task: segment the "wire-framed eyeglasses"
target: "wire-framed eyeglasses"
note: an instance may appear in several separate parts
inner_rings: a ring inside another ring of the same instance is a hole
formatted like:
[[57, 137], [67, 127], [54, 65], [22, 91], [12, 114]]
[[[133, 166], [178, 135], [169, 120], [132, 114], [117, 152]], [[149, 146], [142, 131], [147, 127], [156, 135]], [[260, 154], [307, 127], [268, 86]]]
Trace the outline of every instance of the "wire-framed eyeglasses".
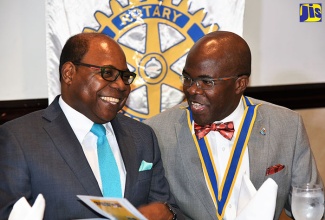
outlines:
[[119, 76], [121, 76], [121, 78], [125, 85], [130, 85], [134, 80], [137, 74], [128, 70], [124, 71], [125, 70], [120, 70], [111, 65], [99, 66], [94, 65], [80, 62], [71, 62], [75, 65], [78, 65], [83, 66], [96, 70], [98, 70], [98, 73], [100, 73], [103, 79], [107, 81], [112, 82], [116, 81]]
[[245, 75], [247, 74], [239, 74], [241, 75], [227, 77], [215, 78], [207, 78], [201, 77], [194, 79], [191, 78], [185, 75], [181, 75], [180, 78], [181, 81], [184, 86], [189, 87], [193, 85], [194, 82], [198, 88], [203, 90], [207, 90], [212, 89], [215, 85], [217, 81], [225, 81], [233, 79], [237, 79], [241, 76]]

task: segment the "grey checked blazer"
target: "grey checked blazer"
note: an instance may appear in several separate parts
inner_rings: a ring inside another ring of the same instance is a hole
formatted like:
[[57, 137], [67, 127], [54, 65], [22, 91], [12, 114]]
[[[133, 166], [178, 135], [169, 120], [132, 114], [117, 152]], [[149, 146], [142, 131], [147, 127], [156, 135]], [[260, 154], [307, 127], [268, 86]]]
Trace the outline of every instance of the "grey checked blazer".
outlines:
[[[289, 195], [290, 185], [307, 182], [321, 182], [309, 144], [309, 141], [304, 127], [302, 119], [298, 114], [288, 109], [255, 99], [251, 99], [254, 104], [264, 103], [258, 108], [257, 115], [248, 145], [250, 169], [250, 178], [256, 189], [258, 189], [268, 177], [274, 179], [278, 185], [278, 191], [275, 216], [274, 219], [278, 219], [284, 206], [290, 211]], [[171, 190], [180, 208], [187, 217], [187, 219], [204, 220], [216, 219], [216, 210], [205, 182], [205, 180], [200, 160], [187, 123], [186, 111], [179, 106], [187, 106], [187, 103], [183, 103], [147, 120], [144, 122], [153, 128], [157, 136], [166, 172], [166, 176], [170, 184]], [[272, 175], [266, 176], [266, 168], [278, 164], [284, 164], [286, 168]], [[262, 128], [266, 128], [266, 135], [262, 135], [260, 132]]]

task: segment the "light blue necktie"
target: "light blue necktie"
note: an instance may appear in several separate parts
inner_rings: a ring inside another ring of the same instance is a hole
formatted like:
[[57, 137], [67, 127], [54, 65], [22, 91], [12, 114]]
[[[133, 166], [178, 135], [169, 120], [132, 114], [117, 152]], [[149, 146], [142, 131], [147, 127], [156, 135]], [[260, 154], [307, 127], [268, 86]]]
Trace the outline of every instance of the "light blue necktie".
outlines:
[[122, 196], [121, 188], [120, 177], [117, 165], [112, 151], [107, 139], [106, 134], [106, 130], [103, 125], [99, 124], [94, 124], [90, 131], [98, 137], [97, 142], [97, 150], [99, 166], [102, 183], [103, 197], [116, 197], [121, 198]]

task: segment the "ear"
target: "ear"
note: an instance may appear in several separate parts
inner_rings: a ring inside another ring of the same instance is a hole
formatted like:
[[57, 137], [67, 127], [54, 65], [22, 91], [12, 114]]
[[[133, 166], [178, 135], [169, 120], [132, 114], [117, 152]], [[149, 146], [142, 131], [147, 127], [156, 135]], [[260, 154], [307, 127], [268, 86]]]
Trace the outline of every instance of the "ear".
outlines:
[[236, 89], [235, 87], [236, 94], [243, 94], [247, 87], [249, 83], [249, 76], [245, 75], [241, 76], [237, 79], [236, 84]]
[[75, 72], [75, 67], [71, 62], [67, 62], [63, 64], [61, 71], [62, 76], [62, 80], [65, 84], [70, 85], [72, 83], [72, 79]]

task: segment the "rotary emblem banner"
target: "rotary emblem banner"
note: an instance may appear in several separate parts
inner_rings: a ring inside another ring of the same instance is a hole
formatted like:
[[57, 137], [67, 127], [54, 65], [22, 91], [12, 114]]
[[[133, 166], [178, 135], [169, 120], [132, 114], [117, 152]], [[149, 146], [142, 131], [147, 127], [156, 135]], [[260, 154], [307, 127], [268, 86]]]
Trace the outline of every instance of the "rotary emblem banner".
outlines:
[[131, 86], [131, 92], [127, 102], [122, 112], [130, 117], [141, 121], [151, 117], [183, 101], [184, 97], [180, 77], [188, 51], [194, 43], [204, 35], [214, 30], [226, 30], [242, 35], [245, 0], [239, 0], [151, 0], [126, 0], [116, 1], [98, 0], [94, 1], [84, 0], [46, 0], [46, 33], [47, 67], [49, 102], [52, 102], [56, 95], [60, 94], [59, 69], [58, 71], [60, 53], [64, 44], [69, 37], [82, 32], [101, 32], [116, 40], [122, 47], [126, 55], [129, 69], [137, 73], [137, 77]]

